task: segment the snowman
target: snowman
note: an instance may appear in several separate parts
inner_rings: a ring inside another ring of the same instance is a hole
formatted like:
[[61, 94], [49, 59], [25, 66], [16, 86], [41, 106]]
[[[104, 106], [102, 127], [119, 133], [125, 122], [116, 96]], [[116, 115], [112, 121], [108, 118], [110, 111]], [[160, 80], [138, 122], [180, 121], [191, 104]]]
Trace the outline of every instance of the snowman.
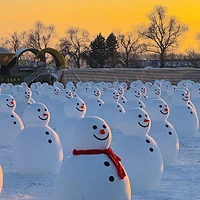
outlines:
[[141, 108], [145, 109], [145, 104], [140, 100], [141, 96], [141, 92], [138, 88], [134, 87], [131, 88], [130, 87], [126, 94], [127, 101], [124, 105], [123, 103], [123, 107], [126, 109], [124, 110], [128, 110], [134, 108]]
[[89, 116], [94, 116], [98, 115], [99, 110], [104, 103], [100, 98], [101, 97], [101, 93], [99, 89], [96, 87], [92, 87], [88, 89], [88, 94], [86, 103], [87, 107], [87, 110], [86, 115]]
[[14, 141], [17, 136], [21, 131], [24, 127], [23, 123], [21, 119], [15, 112], [16, 103], [14, 98], [11, 95], [7, 94], [4, 94], [0, 95], [0, 146], [3, 147], [12, 146]]
[[1, 193], [3, 185], [3, 173], [1, 165], [0, 166], [0, 193]]
[[81, 98], [77, 97], [69, 99], [67, 102], [66, 102], [64, 107], [65, 117], [62, 119], [61, 119], [56, 128], [56, 132], [57, 132], [61, 141], [63, 148], [64, 154], [68, 154], [71, 153], [73, 147], [72, 146], [72, 142], [71, 142], [73, 134], [73, 131], [76, 124], [79, 120], [85, 116], [86, 111], [86, 107], [85, 103]]
[[19, 90], [18, 95], [16, 98], [16, 101], [17, 103], [15, 111], [19, 116], [21, 118], [23, 117], [23, 113], [27, 106], [33, 103], [33, 101], [31, 101], [32, 93], [32, 91], [30, 90], [26, 87], [27, 88], [23, 87]]
[[98, 116], [102, 118], [106, 121], [113, 132], [114, 133], [118, 132], [119, 133], [121, 132], [120, 125], [119, 127], [119, 123], [121, 119], [121, 118], [125, 112], [125, 110], [121, 104], [117, 103], [104, 103], [99, 110]]
[[163, 158], [164, 164], [170, 165], [175, 163], [176, 160], [178, 155], [179, 149], [179, 141], [178, 136], [175, 129], [174, 128], [171, 123], [168, 122], [168, 119], [170, 112], [168, 105], [161, 99], [153, 99], [153, 100], [146, 102], [146, 110], [148, 113], [151, 119], [152, 125], [151, 123], [151, 128], [149, 132], [149, 135], [155, 140], [159, 147], [161, 151]]
[[24, 174], [33, 174], [50, 173], [55, 174], [59, 171], [63, 158], [63, 152], [61, 143], [59, 138], [56, 132], [47, 125], [50, 119], [50, 114], [47, 108], [44, 104], [40, 103], [30, 104], [24, 111], [23, 119], [25, 127], [20, 133], [17, 137], [13, 145], [13, 151], [12, 158], [15, 170], [19, 173]]
[[148, 100], [153, 99], [160, 99], [161, 97], [160, 98], [161, 94], [161, 89], [157, 86], [153, 85], [155, 86], [150, 87], [147, 91]]
[[109, 148], [111, 141], [112, 136], [110, 128], [104, 120], [98, 117], [87, 117], [83, 118], [79, 121], [75, 127], [73, 137], [73, 148], [72, 154], [64, 162], [58, 175], [56, 181], [54, 191], [54, 199], [64, 200], [68, 199], [81, 200], [85, 199], [90, 200], [104, 200], [130, 200], [131, 196], [130, 185], [128, 176], [125, 170], [120, 162], [122, 160], [116, 155], [115, 155], [111, 148]]
[[157, 188], [159, 184], [162, 177], [163, 171], [163, 162], [162, 155], [158, 146], [154, 139], [147, 134], [151, 126], [151, 121], [146, 111], [140, 108], [135, 108], [126, 112], [123, 116], [120, 124], [123, 134], [123, 135], [113, 142], [112, 147], [115, 152], [122, 158], [122, 163], [126, 170], [129, 176], [132, 189], [132, 191], [137, 190], [149, 190]]
[[119, 100], [120, 96], [118, 92], [113, 88], [109, 88], [111, 89], [108, 89], [102, 94], [101, 99], [102, 99], [104, 103], [117, 103]]
[[169, 121], [174, 127], [179, 137], [180, 138], [193, 136], [197, 131], [199, 126], [199, 121], [198, 116], [196, 112], [192, 107], [188, 105], [188, 102], [190, 97], [186, 90], [182, 89], [176, 89], [173, 95], [172, 96], [172, 105], [170, 109], [170, 114], [168, 119]]
[[72, 83], [74, 82], [69, 81], [71, 82], [67, 82], [66, 87], [66, 89], [68, 89], [72, 92], [73, 96], [73, 97], [77, 97], [76, 90], [76, 88], [74, 84]]
[[60, 122], [61, 121], [65, 118], [64, 108], [65, 104], [69, 99], [73, 98], [73, 96], [72, 92], [68, 89], [64, 89], [60, 90], [60, 91], [58, 95], [58, 101], [59, 101], [56, 105], [52, 111], [51, 118], [51, 127], [55, 130], [58, 125]]
[[122, 106], [127, 102], [127, 100], [124, 96], [124, 88], [120, 85], [119, 85], [114, 88], [119, 94], [120, 95], [119, 102]]

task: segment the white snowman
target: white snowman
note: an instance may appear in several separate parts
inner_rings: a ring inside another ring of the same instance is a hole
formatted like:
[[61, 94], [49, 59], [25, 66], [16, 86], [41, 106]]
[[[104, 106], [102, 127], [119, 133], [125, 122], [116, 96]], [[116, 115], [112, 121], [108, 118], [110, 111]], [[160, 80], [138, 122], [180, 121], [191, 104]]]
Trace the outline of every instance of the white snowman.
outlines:
[[51, 118], [51, 126], [53, 129], [57, 129], [56, 128], [60, 122], [61, 121], [65, 118], [64, 108], [65, 104], [69, 99], [73, 98], [73, 96], [72, 92], [68, 89], [64, 89], [60, 90], [60, 91], [58, 95], [58, 101], [59, 101], [56, 105], [52, 111]]
[[123, 132], [123, 135], [113, 142], [112, 147], [115, 152], [122, 158], [122, 163], [126, 170], [129, 176], [131, 185], [132, 191], [137, 190], [149, 190], [157, 188], [159, 184], [162, 177], [163, 171], [163, 161], [161, 152], [157, 144], [152, 137], [148, 136], [148, 132], [151, 126], [151, 121], [146, 111], [140, 108], [135, 108], [128, 111], [123, 115], [120, 125]]
[[88, 89], [88, 94], [86, 103], [87, 107], [86, 117], [87, 116], [94, 116], [98, 115], [99, 110], [104, 103], [100, 98], [101, 97], [101, 93], [99, 89], [96, 87], [92, 87]]
[[13, 145], [12, 153], [12, 158], [14, 167], [17, 172], [23, 174], [33, 174], [50, 173], [55, 174], [59, 171], [63, 158], [63, 152], [61, 143], [59, 138], [56, 132], [47, 125], [50, 119], [50, 114], [47, 108], [44, 104], [40, 103], [30, 104], [24, 111], [23, 119], [25, 127], [20, 133], [17, 137]]
[[117, 103], [119, 100], [120, 96], [118, 92], [113, 88], [110, 88], [108, 89], [102, 94], [101, 99], [102, 99], [104, 103]]
[[172, 105], [170, 109], [170, 114], [168, 119], [169, 121], [174, 127], [179, 137], [180, 138], [185, 137], [189, 137], [193, 136], [197, 132], [199, 125], [199, 120], [198, 116], [196, 112], [192, 107], [188, 105], [188, 102], [190, 98], [189, 94], [183, 89], [176, 89], [173, 95], [172, 96]]
[[3, 147], [12, 146], [17, 136], [21, 131], [24, 127], [23, 123], [21, 119], [15, 112], [16, 103], [14, 98], [11, 95], [7, 94], [3, 94], [1, 95], [0, 96], [0, 146]]
[[74, 149], [71, 155], [64, 162], [58, 175], [56, 181], [54, 191], [53, 199], [55, 200], [59, 199], [60, 200], [72, 199], [77, 200], [89, 199], [102, 200], [131, 200], [131, 193], [129, 179], [127, 174], [120, 162], [122, 160], [116, 155], [115, 155], [111, 148], [109, 148], [111, 142], [112, 134], [110, 129], [106, 122], [102, 119], [98, 117], [87, 117], [83, 118], [79, 121], [75, 127], [73, 137], [73, 145]]
[[23, 87], [19, 90], [18, 95], [16, 98], [16, 103], [17, 103], [15, 111], [19, 116], [21, 118], [23, 117], [23, 113], [27, 106], [33, 103], [33, 101], [31, 101], [32, 93], [33, 92], [26, 87]]
[[124, 105], [123, 103], [123, 108], [124, 106], [125, 110], [129, 110], [133, 108], [141, 108], [145, 109], [145, 104], [140, 100], [141, 96], [141, 92], [138, 88], [134, 87], [131, 88], [130, 87], [126, 94], [127, 101]]
[[119, 85], [114, 88], [119, 94], [120, 95], [119, 102], [122, 106], [127, 102], [127, 100], [124, 95], [124, 88], [120, 85]]
[[63, 146], [64, 155], [65, 154], [69, 154], [71, 151], [73, 147], [72, 146], [71, 139], [72, 141], [73, 131], [75, 126], [78, 121], [85, 116], [86, 111], [86, 107], [85, 103], [81, 98], [77, 97], [76, 97], [68, 100], [65, 104], [64, 108], [65, 116], [58, 124], [56, 128], [56, 132], [58, 133], [60, 139]]
[[175, 129], [174, 128], [171, 123], [168, 122], [168, 119], [170, 112], [168, 105], [161, 99], [154, 99], [150, 101], [152, 102], [146, 102], [146, 110], [148, 113], [151, 119], [152, 125], [151, 123], [151, 128], [149, 132], [149, 135], [155, 140], [159, 147], [161, 151], [163, 158], [164, 164], [171, 165], [169, 164], [174, 164], [177, 158], [179, 150], [179, 141], [178, 136]]

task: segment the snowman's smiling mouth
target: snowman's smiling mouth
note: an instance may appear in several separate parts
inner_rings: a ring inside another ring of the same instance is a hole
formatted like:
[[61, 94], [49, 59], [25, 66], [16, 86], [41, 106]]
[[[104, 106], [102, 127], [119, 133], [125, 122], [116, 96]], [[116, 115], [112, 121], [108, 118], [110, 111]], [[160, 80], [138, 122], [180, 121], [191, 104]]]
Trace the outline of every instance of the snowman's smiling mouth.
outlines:
[[76, 107], [77, 110], [81, 112], [85, 111], [83, 110], [82, 110]]
[[162, 112], [160, 109], [160, 111], [163, 115], [167, 115], [168, 114], [168, 110], [167, 112]]
[[13, 108], [14, 106], [15, 105], [11, 105], [7, 104], [8, 107]]
[[98, 94], [93, 94], [98, 97], [100, 95]]
[[39, 119], [43, 120], [47, 120], [48, 119], [48, 115], [46, 118], [42, 118], [39, 116], [38, 115]]
[[113, 96], [114, 99], [118, 99], [118, 97]]
[[107, 139], [108, 139], [109, 135], [109, 132], [108, 134], [105, 138], [101, 138], [97, 137], [94, 133], [93, 136], [98, 140], [103, 141]]
[[188, 101], [187, 97], [186, 99], [184, 98], [183, 98], [181, 98], [185, 101]]
[[139, 98], [141, 96], [139, 95], [135, 95], [135, 97]]
[[139, 121], [138, 123], [141, 127], [145, 128], [149, 126], [149, 122], [147, 125], [142, 125]]
[[29, 96], [25, 96], [26, 99], [29, 99], [31, 97]]
[[160, 92], [155, 92], [156, 95], [160, 95]]

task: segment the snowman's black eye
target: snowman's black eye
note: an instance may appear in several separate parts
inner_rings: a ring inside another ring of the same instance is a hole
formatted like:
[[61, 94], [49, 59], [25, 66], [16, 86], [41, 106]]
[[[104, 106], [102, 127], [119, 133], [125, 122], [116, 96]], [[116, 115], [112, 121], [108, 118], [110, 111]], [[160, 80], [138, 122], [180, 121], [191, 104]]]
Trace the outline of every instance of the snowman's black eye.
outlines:
[[160, 108], [162, 108], [162, 105], [159, 105]]
[[134, 92], [137, 93], [137, 91]]
[[42, 110], [38, 109], [36, 110], [39, 112]]
[[68, 92], [65, 93], [68, 94]]
[[47, 111], [46, 107], [44, 110]]
[[101, 126], [105, 129], [106, 129], [106, 125]]
[[77, 103], [77, 106], [79, 106], [79, 103]]
[[181, 95], [184, 96], [184, 94]]
[[24, 93], [27, 94], [27, 92]]
[[145, 114], [145, 117], [147, 117], [147, 114]]
[[96, 131], [97, 127], [96, 124], [95, 126], [94, 124], [93, 129], [95, 129]]
[[9, 99], [6, 99], [6, 101], [9, 101]]
[[143, 115], [138, 115], [139, 118], [143, 117], [141, 116]]
[[113, 91], [113, 96], [115, 94]]

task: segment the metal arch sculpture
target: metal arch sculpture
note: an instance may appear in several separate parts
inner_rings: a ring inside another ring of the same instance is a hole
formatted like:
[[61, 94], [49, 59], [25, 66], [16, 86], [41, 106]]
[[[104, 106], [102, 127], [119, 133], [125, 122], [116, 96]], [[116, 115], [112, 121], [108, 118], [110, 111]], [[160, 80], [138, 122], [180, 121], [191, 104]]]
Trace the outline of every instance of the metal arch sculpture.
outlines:
[[53, 56], [53, 58], [56, 64], [56, 68], [57, 67], [61, 69], [65, 69], [66, 67], [66, 63], [65, 59], [61, 53], [56, 50], [52, 48], [46, 48], [44, 49], [39, 52], [37, 52], [39, 53], [35, 56], [38, 57], [42, 55], [45, 56], [45, 53], [48, 53]]
[[120, 59], [118, 59], [114, 61], [112, 65], [113, 68], [116, 68], [116, 65], [120, 64], [123, 68], [126, 68], [127, 67], [124, 61]]
[[38, 56], [37, 56], [40, 51], [38, 49], [32, 48], [25, 48], [18, 50], [16, 53], [16, 58], [17, 58], [16, 62], [18, 63], [18, 59], [19, 59], [21, 55], [28, 51], [29, 52], [33, 53], [36, 57], [40, 59], [40, 61], [45, 62], [46, 62], [46, 59], [44, 55], [42, 54]]

